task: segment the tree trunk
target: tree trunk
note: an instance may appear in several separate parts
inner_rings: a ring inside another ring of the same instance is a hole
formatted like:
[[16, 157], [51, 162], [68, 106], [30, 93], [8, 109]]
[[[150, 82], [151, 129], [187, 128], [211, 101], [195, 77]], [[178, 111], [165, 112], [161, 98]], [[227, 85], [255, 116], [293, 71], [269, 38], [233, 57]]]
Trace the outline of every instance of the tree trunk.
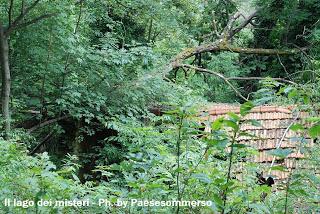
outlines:
[[2, 100], [1, 98], [2, 106], [2, 113], [4, 120], [5, 134], [5, 138], [8, 139], [10, 131], [10, 111], [9, 107], [10, 97], [10, 85], [11, 83], [9, 61], [9, 55], [8, 38], [5, 34], [4, 31], [4, 27], [3, 27], [0, 22], [0, 60], [1, 64], [2, 84], [1, 92]]

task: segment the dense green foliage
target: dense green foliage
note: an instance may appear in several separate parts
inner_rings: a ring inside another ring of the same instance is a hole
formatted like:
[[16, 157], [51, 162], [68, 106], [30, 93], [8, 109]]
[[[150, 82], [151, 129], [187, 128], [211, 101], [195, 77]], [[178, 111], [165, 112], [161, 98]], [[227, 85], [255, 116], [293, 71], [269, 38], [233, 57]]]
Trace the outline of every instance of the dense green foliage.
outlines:
[[[247, 122], [259, 127], [258, 121], [246, 121], [242, 119], [255, 106], [263, 104], [296, 105], [298, 111], [310, 112], [309, 125], [294, 124], [291, 130], [311, 136], [314, 142], [313, 148], [306, 145], [303, 137], [295, 140], [307, 156], [301, 164], [319, 167], [319, 152], [320, 120], [318, 114], [319, 105], [320, 39], [320, 4], [317, 0], [289, 1], [261, 0], [257, 1], [191, 0], [152, 1], [148, 0], [93, 0], [67, 1], [28, 0], [18, 1], [0, 0], [0, 26], [14, 26], [14, 21], [35, 2], [38, 2], [23, 18], [24, 26], [19, 26], [8, 36], [11, 79], [10, 108], [12, 129], [7, 137], [5, 127], [5, 119], [1, 120], [0, 165], [0, 213], [279, 213], [316, 213], [320, 211], [320, 176], [313, 170], [302, 169], [291, 172], [286, 184], [278, 192], [266, 185], [258, 185], [256, 173], [262, 171], [262, 166], [245, 160], [259, 151], [237, 142], [241, 136], [253, 137], [239, 128]], [[153, 200], [164, 201], [181, 200], [190, 201], [194, 200], [211, 201], [210, 206], [136, 206], [122, 207], [98, 205], [99, 199], [118, 200]], [[241, 116], [232, 113], [209, 124], [201, 124], [198, 114], [208, 102], [241, 103]], [[242, 50], [200, 51], [184, 59], [185, 64], [197, 67], [176, 67], [165, 73], [169, 63], [185, 50], [191, 51], [193, 47], [214, 43], [222, 39], [221, 47], [228, 46], [255, 49], [250, 54]], [[96, 203], [89, 206], [79, 207], [30, 206], [25, 208], [4, 205], [7, 198], [21, 200], [31, 200], [36, 203], [41, 200], [88, 200]], [[256, 9], [256, 16], [229, 40], [222, 34], [238, 10], [242, 13], [232, 24], [238, 27]], [[278, 149], [273, 155], [285, 159], [292, 151]], [[276, 54], [261, 54], [260, 50], [280, 50]], [[203, 131], [204, 126], [211, 127], [211, 132]], [[287, 54], [277, 54], [282, 51], [295, 50]], [[280, 167], [272, 170], [287, 170]]]

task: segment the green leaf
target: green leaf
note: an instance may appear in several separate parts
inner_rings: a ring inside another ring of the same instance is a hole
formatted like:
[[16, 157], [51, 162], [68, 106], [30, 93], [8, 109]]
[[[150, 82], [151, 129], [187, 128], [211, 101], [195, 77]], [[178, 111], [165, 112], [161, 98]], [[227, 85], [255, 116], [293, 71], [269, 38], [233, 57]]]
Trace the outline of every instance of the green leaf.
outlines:
[[288, 95], [289, 100], [290, 99], [298, 96], [298, 90], [294, 89], [290, 91]]
[[320, 122], [320, 117], [310, 117], [306, 118], [306, 121], [309, 122]]
[[230, 117], [231, 118], [236, 122], [240, 121], [240, 117], [236, 114], [232, 112], [228, 112], [228, 114]]
[[217, 119], [211, 124], [211, 129], [213, 130], [217, 130], [221, 129], [221, 128], [223, 124], [224, 119], [225, 118], [221, 117]]
[[243, 148], [249, 147], [247, 146], [249, 145], [241, 144], [232, 144], [234, 145], [230, 145], [230, 147]]
[[247, 101], [249, 102], [246, 102], [240, 106], [240, 112], [241, 116], [243, 116], [247, 115], [254, 106], [254, 105], [251, 101]]
[[212, 140], [208, 140], [207, 142], [208, 146], [213, 147], [217, 147], [218, 149], [222, 149], [222, 150], [226, 148], [227, 144], [229, 143], [228, 139], [216, 140], [218, 139], [214, 139]]
[[286, 171], [286, 168], [283, 166], [277, 165], [279, 166], [275, 166], [271, 167], [271, 170], [282, 171]]
[[290, 137], [289, 140], [290, 142], [297, 143], [298, 142], [307, 143], [305, 139], [303, 137], [293, 136], [295, 137]]
[[283, 92], [287, 94], [294, 89], [290, 86], [287, 87], [285, 87], [283, 91]]
[[303, 196], [305, 197], [309, 195], [306, 191], [305, 189], [299, 188], [293, 188], [295, 189], [290, 189], [288, 190], [290, 194], [292, 194], [296, 196]]
[[260, 121], [254, 119], [251, 119], [247, 121], [253, 125], [253, 126], [262, 127], [262, 125]]
[[273, 99], [275, 98], [272, 96], [265, 96], [261, 98], [260, 98], [256, 100], [255, 99], [255, 104], [258, 105], [262, 105], [266, 103], [267, 103]]
[[222, 185], [221, 184], [221, 189], [224, 190], [226, 190], [228, 188], [230, 192], [232, 186], [236, 183], [235, 182], [231, 180], [230, 181]]
[[147, 184], [147, 187], [153, 189], [157, 188], [161, 188], [163, 186], [161, 184], [155, 183], [150, 183], [152, 184]]
[[310, 97], [307, 95], [303, 95], [303, 100], [304, 104], [309, 104], [310, 102]]
[[289, 128], [293, 131], [304, 130], [304, 127], [300, 124], [295, 124], [293, 125]]
[[212, 181], [208, 176], [207, 174], [201, 173], [197, 173], [199, 174], [195, 174], [191, 177], [193, 177], [201, 181], [202, 182], [209, 184], [213, 182]]
[[316, 137], [320, 136], [320, 124], [317, 124], [313, 126], [309, 129], [308, 133], [309, 131], [309, 135], [313, 138], [317, 138]]
[[239, 136], [245, 136], [253, 138], [257, 138], [257, 136], [256, 135], [245, 131], [241, 131], [239, 134]]
[[223, 207], [223, 202], [220, 196], [216, 194], [214, 194], [213, 197], [214, 201], [217, 205], [221, 207], [222, 205]]
[[239, 129], [239, 125], [235, 122], [231, 120], [224, 120], [224, 124], [228, 127], [232, 128], [234, 131], [238, 131]]
[[291, 149], [275, 149], [268, 152], [271, 155], [279, 157], [282, 159], [286, 158], [287, 156], [293, 152], [293, 150]]

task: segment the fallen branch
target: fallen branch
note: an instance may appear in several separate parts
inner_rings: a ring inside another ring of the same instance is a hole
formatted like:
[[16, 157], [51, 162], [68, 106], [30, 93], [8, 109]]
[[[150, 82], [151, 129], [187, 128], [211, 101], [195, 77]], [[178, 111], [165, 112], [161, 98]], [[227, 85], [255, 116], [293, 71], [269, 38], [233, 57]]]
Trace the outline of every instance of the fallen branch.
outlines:
[[[140, 82], [145, 82], [146, 80], [161, 76], [164, 78], [173, 70], [182, 67], [187, 67], [191, 68], [190, 65], [183, 64], [183, 61], [198, 54], [210, 52], [212, 53], [220, 51], [227, 51], [237, 53], [247, 54], [270, 55], [290, 55], [298, 53], [307, 49], [305, 48], [299, 49], [297, 48], [284, 50], [278, 49], [251, 48], [235, 47], [230, 45], [228, 41], [232, 39], [235, 35], [248, 25], [256, 15], [257, 10], [250, 15], [242, 22], [236, 28], [232, 29], [232, 25], [234, 24], [234, 19], [238, 19], [242, 15], [236, 14], [231, 18], [227, 25], [224, 29], [221, 37], [214, 42], [208, 44], [204, 44], [194, 47], [185, 49], [177, 55], [168, 63], [159, 69], [142, 77], [135, 81], [135, 85], [138, 86]], [[247, 98], [243, 97], [240, 93], [229, 81], [231, 78], [229, 79], [218, 73], [201, 68], [193, 67], [193, 69], [204, 72], [213, 74], [223, 79], [242, 99], [247, 100]], [[276, 80], [293, 84], [293, 82], [281, 79], [273, 79]]]
[[39, 144], [38, 143], [30, 153], [29, 151], [29, 155], [31, 155], [35, 154], [42, 145], [47, 142], [47, 140], [51, 138], [51, 137], [54, 133], [54, 130], [52, 130]]
[[42, 128], [43, 127], [59, 121], [65, 119], [69, 117], [70, 116], [62, 116], [54, 119], [48, 120], [37, 125], [32, 127], [33, 128], [28, 129], [28, 133], [30, 133], [38, 129], [38, 128]]
[[268, 79], [278, 81], [287, 83], [292, 84], [297, 84], [294, 82], [281, 78], [274, 78], [266, 77], [268, 78], [260, 77], [226, 77], [222, 74], [217, 72], [202, 68], [186, 64], [184, 64], [178, 65], [183, 68], [187, 68], [192, 69], [198, 72], [205, 73], [209, 74], [214, 75], [220, 78], [224, 81], [235, 91], [238, 96], [247, 101], [248, 99], [243, 96], [236, 88], [237, 87], [233, 86], [230, 80], [264, 80]]
[[229, 85], [236, 94], [241, 98], [246, 101], [248, 101], [248, 99], [243, 96], [238, 90], [228, 79], [228, 78], [221, 74], [213, 71], [202, 68], [201, 68], [194, 66], [186, 64], [181, 64], [180, 66], [182, 67], [194, 69], [194, 70], [199, 71], [205, 73], [213, 74], [214, 75], [220, 78]]
[[291, 55], [300, 52], [300, 50], [298, 49], [283, 50], [277, 49], [250, 48], [236, 47], [234, 47], [227, 44], [226, 44], [224, 40], [220, 39], [214, 43], [201, 45], [196, 47], [187, 49], [178, 55], [171, 61], [172, 67], [173, 68], [178, 68], [182, 61], [195, 55], [201, 53], [210, 52], [227, 51], [237, 53], [249, 54], [268, 55]]

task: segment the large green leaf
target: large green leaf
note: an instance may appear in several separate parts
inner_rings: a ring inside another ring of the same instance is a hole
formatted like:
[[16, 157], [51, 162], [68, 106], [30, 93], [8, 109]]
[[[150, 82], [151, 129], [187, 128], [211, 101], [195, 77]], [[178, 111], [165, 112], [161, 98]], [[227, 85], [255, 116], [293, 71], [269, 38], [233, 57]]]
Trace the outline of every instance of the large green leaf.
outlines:
[[291, 149], [286, 149], [278, 148], [280, 149], [275, 149], [268, 152], [270, 155], [278, 157], [282, 159], [286, 158], [287, 156], [293, 152], [293, 150]]
[[320, 124], [315, 124], [317, 125], [314, 125], [308, 130], [309, 134], [312, 138], [316, 138], [316, 137], [320, 136]]
[[241, 116], [243, 116], [247, 115], [254, 106], [253, 102], [249, 101], [248, 101], [244, 103], [240, 106], [240, 112]]

